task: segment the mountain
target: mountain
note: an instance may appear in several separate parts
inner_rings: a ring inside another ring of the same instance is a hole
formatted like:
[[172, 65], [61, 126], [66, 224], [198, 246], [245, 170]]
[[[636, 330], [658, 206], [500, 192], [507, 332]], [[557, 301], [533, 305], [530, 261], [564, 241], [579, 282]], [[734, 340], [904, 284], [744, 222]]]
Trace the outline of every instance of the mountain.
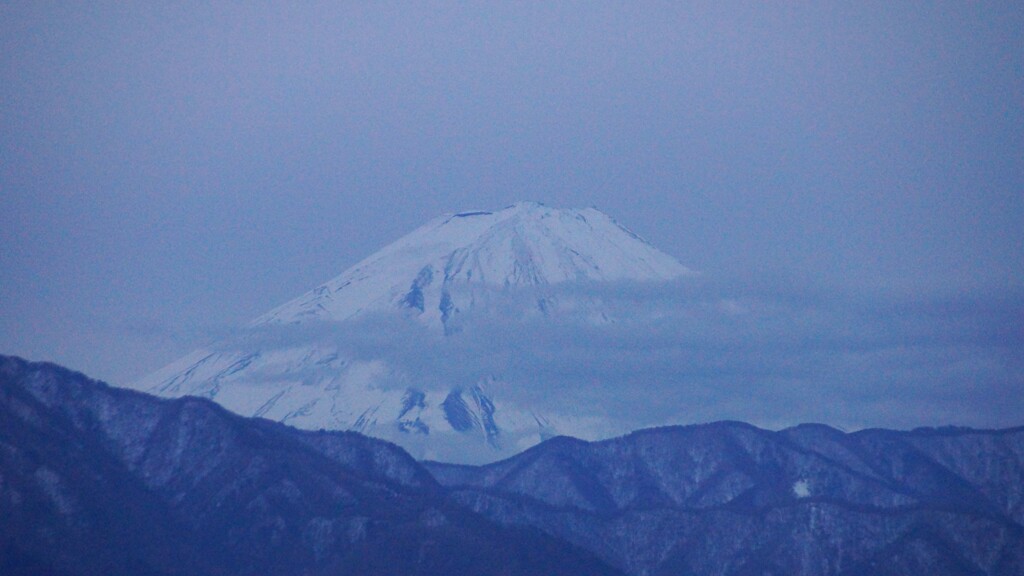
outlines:
[[507, 460], [484, 466], [420, 463], [396, 446], [355, 433], [303, 431], [263, 419], [242, 418], [200, 398], [164, 399], [108, 386], [56, 366], [0, 356], [0, 574], [78, 576], [97, 574], [169, 575], [384, 574], [628, 574], [636, 576], [679, 574], [832, 576], [1017, 575], [1024, 573], [1024, 428], [981, 430], [952, 428], [844, 433], [822, 425], [803, 425], [773, 433], [739, 422], [649, 429], [597, 443], [557, 436]]
[[693, 275], [691, 271], [595, 209], [556, 209], [533, 203], [520, 203], [496, 212], [470, 211], [437, 218], [300, 297], [259, 317], [236, 337], [198, 351], [142, 379], [132, 387], [167, 397], [190, 395], [208, 398], [242, 415], [264, 417], [308, 429], [355, 430], [396, 442], [418, 457], [480, 463], [508, 456], [556, 434], [610, 434], [602, 420], [566, 397], [551, 396], [514, 366], [536, 361], [503, 338], [528, 338], [533, 326], [590, 325], [615, 322], [638, 315], [638, 308], [614, 309], [596, 288], [624, 285], [653, 285]]
[[[310, 317], [340, 321], [371, 311], [407, 310], [420, 321], [449, 331], [457, 328], [458, 316], [486, 304], [492, 290], [551, 286], [569, 282], [652, 281], [671, 279], [693, 273], [668, 256], [656, 249], [597, 209], [557, 209], [526, 201], [496, 212], [471, 211], [438, 217], [317, 288], [255, 320], [254, 324], [302, 322]], [[553, 303], [536, 301], [536, 312], [544, 314]]]
[[128, 574], [135, 575], [233, 575], [536, 574], [618, 574], [593, 556], [531, 528], [501, 527], [445, 499], [445, 492], [420, 465], [398, 447], [353, 433], [300, 431], [271, 421], [242, 418], [198, 397], [168, 400], [108, 386], [59, 367], [0, 356], [0, 573], [7, 576]]
[[452, 490], [450, 499], [507, 526], [535, 527], [592, 551], [611, 564], [637, 576], [677, 574], [890, 575], [1024, 575], [1024, 428], [989, 431], [953, 428], [910, 431], [868, 430], [848, 434], [822, 425], [804, 425], [772, 433], [743, 423], [723, 422], [705, 425], [644, 430], [624, 437], [594, 443], [568, 438], [555, 438], [510, 459], [482, 467], [429, 463], [436, 478]]
[[823, 425], [806, 425], [770, 432], [738, 421], [649, 429], [621, 438], [595, 443], [557, 438], [502, 462], [479, 467], [436, 463], [428, 464], [438, 482], [453, 489], [451, 498], [506, 526], [533, 526], [598, 553], [605, 561], [637, 576], [671, 574], [906, 575], [1024, 574], [1024, 427], [1002, 430], [979, 430], [956, 428], [901, 431], [866, 429], [850, 435]]

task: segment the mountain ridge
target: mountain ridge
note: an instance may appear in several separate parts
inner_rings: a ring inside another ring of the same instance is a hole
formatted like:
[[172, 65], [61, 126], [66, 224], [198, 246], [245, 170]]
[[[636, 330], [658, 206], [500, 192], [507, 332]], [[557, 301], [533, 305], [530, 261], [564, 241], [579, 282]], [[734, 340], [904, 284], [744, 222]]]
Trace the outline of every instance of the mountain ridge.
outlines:
[[242, 418], [202, 398], [165, 399], [111, 387], [57, 366], [0, 357], [0, 515], [0, 568], [7, 574], [57, 573], [68, 576], [117, 572], [139, 574], [292, 574], [301, 566], [309, 574], [495, 574], [507, 568], [514, 573], [626, 573], [631, 575], [787, 573], [800, 576], [1018, 574], [1024, 569], [1024, 426], [1005, 429], [867, 429], [849, 433], [816, 423], [772, 431], [736, 421], [648, 429], [597, 442], [559, 436], [506, 460], [478, 467], [417, 461], [397, 446], [351, 432], [303, 431], [264, 419]]
[[300, 431], [272, 421], [244, 418], [202, 398], [164, 399], [112, 387], [59, 367], [0, 356], [0, 540], [0, 572], [14, 576], [47, 573], [81, 576], [116, 573], [147, 575], [353, 574], [452, 574], [618, 573], [583, 551], [533, 529], [503, 528], [449, 502], [431, 476], [399, 447], [353, 433]]
[[599, 553], [607, 561], [633, 574], [706, 573], [869, 574], [1017, 574], [1024, 566], [1024, 427], [994, 430], [948, 429], [901, 431], [870, 429], [846, 433], [822, 425], [796, 426], [773, 432], [735, 421], [641, 430], [622, 437], [593, 442], [564, 438], [548, 441], [509, 459], [481, 466], [423, 463], [458, 502], [503, 524], [534, 526]]

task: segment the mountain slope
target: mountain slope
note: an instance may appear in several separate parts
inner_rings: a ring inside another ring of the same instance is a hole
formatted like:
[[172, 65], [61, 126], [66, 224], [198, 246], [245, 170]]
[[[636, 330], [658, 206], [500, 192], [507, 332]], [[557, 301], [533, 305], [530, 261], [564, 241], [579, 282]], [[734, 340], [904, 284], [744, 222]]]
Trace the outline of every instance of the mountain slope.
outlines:
[[302, 432], [272, 422], [238, 417], [207, 401], [193, 398], [168, 401], [110, 387], [55, 366], [0, 356], [0, 546], [0, 572], [7, 575], [52, 573], [76, 576], [95, 574], [220, 574], [538, 574], [615, 573], [591, 557], [532, 529], [501, 528], [444, 500], [442, 490], [420, 466], [397, 447], [354, 434]]
[[[417, 456], [467, 462], [485, 462], [508, 456], [557, 433], [588, 435], [602, 426], [598, 419], [567, 401], [523, 402], [521, 391], [532, 386], [528, 380], [511, 381], [507, 370], [523, 358], [472, 330], [475, 323], [491, 323], [498, 334], [530, 333], [530, 321], [550, 326], [615, 322], [623, 313], [612, 309], [591, 287], [629, 283], [645, 285], [681, 278], [694, 273], [595, 209], [574, 210], [550, 208], [536, 203], [520, 203], [496, 212], [467, 212], [439, 217], [360, 262], [337, 277], [256, 319], [238, 338], [195, 352], [134, 384], [135, 388], [168, 397], [191, 395], [209, 398], [240, 414], [264, 417], [304, 428], [354, 430], [397, 442]], [[638, 313], [632, 308], [624, 314], [631, 318]]]
[[553, 439], [513, 458], [482, 467], [429, 463], [437, 480], [453, 489], [452, 499], [506, 525], [535, 526], [593, 551], [631, 574], [763, 574], [845, 575], [866, 574], [974, 574], [1007, 575], [1024, 573], [1024, 428], [996, 431], [956, 429], [901, 432], [870, 430], [849, 434], [814, 424], [772, 433], [739, 423], [646, 430], [595, 444], [567, 438]]

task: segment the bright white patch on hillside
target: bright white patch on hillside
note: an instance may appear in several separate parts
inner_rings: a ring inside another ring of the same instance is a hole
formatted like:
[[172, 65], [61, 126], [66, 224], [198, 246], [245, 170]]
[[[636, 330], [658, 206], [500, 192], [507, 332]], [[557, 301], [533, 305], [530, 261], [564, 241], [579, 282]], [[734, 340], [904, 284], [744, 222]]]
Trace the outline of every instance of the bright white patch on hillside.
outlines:
[[809, 483], [806, 479], [801, 479], [794, 482], [792, 488], [793, 494], [798, 498], [805, 498], [810, 496], [810, 488]]

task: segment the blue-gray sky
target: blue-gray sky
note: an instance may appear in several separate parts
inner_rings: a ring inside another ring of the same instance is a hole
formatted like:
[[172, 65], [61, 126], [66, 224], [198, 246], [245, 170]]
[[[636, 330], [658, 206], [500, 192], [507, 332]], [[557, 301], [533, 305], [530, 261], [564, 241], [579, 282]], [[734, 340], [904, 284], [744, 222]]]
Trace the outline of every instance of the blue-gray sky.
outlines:
[[361, 3], [7, 2], [0, 12], [0, 352], [59, 362], [116, 383], [133, 379], [335, 275], [381, 246], [440, 213], [533, 200], [565, 207], [597, 206], [685, 264], [732, 285], [769, 280], [772, 286], [870, 296], [875, 307], [890, 301], [931, 310], [937, 301], [1010, 325], [976, 338], [1003, 348], [1002, 390], [1020, 389], [1020, 296], [1024, 287], [1024, 9], [1016, 2], [948, 2], [738, 3], [714, 2]]

